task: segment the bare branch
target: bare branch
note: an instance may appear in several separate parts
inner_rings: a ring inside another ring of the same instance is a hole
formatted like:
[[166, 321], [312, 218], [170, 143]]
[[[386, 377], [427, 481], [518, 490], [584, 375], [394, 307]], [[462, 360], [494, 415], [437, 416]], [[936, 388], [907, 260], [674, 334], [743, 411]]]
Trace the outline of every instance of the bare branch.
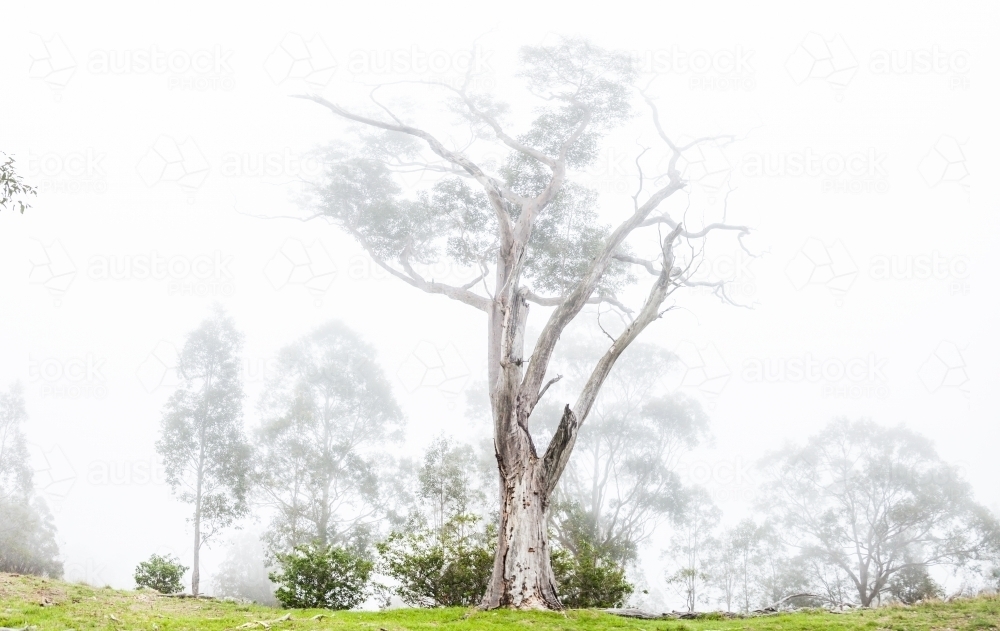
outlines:
[[[680, 236], [687, 238], [699, 238], [707, 236], [712, 230], [735, 231], [743, 235], [749, 234], [750, 230], [748, 226], [727, 224], [716, 222], [705, 226], [701, 229], [693, 232], [687, 231], [682, 232]], [[661, 223], [668, 225], [672, 229], [677, 227], [678, 223], [666, 214], [651, 217], [642, 223], [640, 227], [646, 227]]]
[[653, 261], [622, 254], [615, 254], [613, 258], [620, 261], [634, 264], [645, 268], [652, 275], [657, 276], [660, 274], [660, 270], [656, 268]]
[[428, 293], [439, 294], [469, 305], [486, 312], [493, 301], [468, 290], [471, 286], [457, 287], [433, 281], [427, 281], [411, 267], [405, 259], [401, 263], [406, 271], [401, 271], [390, 265], [378, 256], [363, 235], [352, 229], [344, 227], [365, 249], [374, 261], [382, 268], [394, 276], [416, 288]]
[[666, 186], [658, 190], [627, 219], [618, 226], [608, 238], [604, 249], [595, 259], [587, 273], [570, 294], [555, 310], [546, 324], [537, 342], [522, 384], [522, 392], [537, 392], [557, 341], [562, 332], [568, 324], [588, 302], [604, 274], [614, 255], [631, 232], [636, 229], [657, 206], [675, 192], [683, 187], [684, 183], [679, 178], [673, 180]]
[[629, 326], [619, 335], [596, 365], [572, 409], [567, 406], [559, 426], [545, 453], [546, 480], [550, 492], [554, 489], [567, 463], [579, 429], [589, 413], [603, 383], [621, 354], [647, 326], [661, 315], [660, 307], [670, 292], [670, 287], [674, 283], [673, 266], [673, 243], [683, 229], [678, 225], [665, 239], [662, 246], [661, 272], [653, 286], [642, 309]]
[[541, 390], [539, 394], [539, 401], [550, 386], [559, 381], [563, 378], [563, 375], [559, 374], [557, 376], [549, 380], [544, 386]]
[[[553, 307], [561, 305], [568, 298], [564, 296], [550, 297], [540, 296], [529, 290], [524, 290], [525, 299], [531, 302], [543, 306]], [[600, 304], [609, 304], [628, 314], [633, 314], [632, 310], [622, 303], [615, 297], [606, 295], [600, 295], [598, 296], [593, 296], [587, 300], [587, 304], [599, 305]]]
[[638, 210], [638, 198], [643, 189], [644, 183], [644, 176], [640, 161], [641, 157], [650, 149], [647, 147], [643, 147], [643, 150], [636, 157], [635, 162], [638, 172], [638, 187], [635, 194], [632, 196], [634, 209]]

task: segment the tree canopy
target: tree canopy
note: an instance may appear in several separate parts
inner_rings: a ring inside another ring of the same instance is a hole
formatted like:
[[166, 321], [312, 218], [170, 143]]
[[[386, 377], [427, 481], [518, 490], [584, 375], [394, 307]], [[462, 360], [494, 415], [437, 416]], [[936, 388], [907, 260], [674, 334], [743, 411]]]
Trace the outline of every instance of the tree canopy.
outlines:
[[1000, 524], [988, 509], [975, 502], [969, 484], [961, 478], [957, 470], [941, 460], [928, 439], [902, 427], [885, 428], [870, 421], [836, 420], [801, 446], [790, 445], [762, 460], [767, 476], [760, 506], [772, 514], [790, 544], [801, 551], [804, 562], [813, 562], [821, 581], [837, 581], [819, 575], [843, 573], [861, 605], [869, 606], [890, 588], [892, 579], [900, 572], [942, 564], [958, 565], [987, 560], [1000, 549]]
[[259, 406], [263, 419], [256, 433], [261, 501], [277, 510], [266, 538], [273, 553], [308, 544], [345, 545], [365, 538], [386, 510], [386, 488], [379, 476], [391, 462], [377, 447], [400, 436], [404, 418], [378, 362], [373, 348], [340, 322], [329, 322], [280, 351], [274, 378], [268, 382]]

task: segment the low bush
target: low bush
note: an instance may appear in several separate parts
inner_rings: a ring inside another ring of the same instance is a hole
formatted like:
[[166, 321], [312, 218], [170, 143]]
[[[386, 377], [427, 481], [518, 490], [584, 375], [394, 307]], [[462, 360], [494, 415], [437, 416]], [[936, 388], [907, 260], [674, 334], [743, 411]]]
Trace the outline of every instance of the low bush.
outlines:
[[161, 556], [154, 553], [147, 561], [140, 562], [136, 568], [134, 578], [137, 588], [145, 587], [153, 589], [164, 594], [172, 594], [180, 592], [183, 588], [181, 580], [184, 574], [189, 568], [181, 565], [178, 559], [172, 555]]
[[552, 566], [558, 585], [558, 594], [563, 605], [570, 608], [610, 608], [623, 607], [635, 588], [627, 580], [624, 568], [599, 554], [592, 545], [586, 542], [579, 542], [575, 556], [566, 550], [555, 550], [552, 555]]
[[295, 547], [291, 553], [275, 555], [281, 570], [269, 574], [270, 580], [278, 585], [274, 595], [284, 608], [323, 608], [337, 610], [351, 609], [363, 603], [370, 593], [369, 581], [374, 567], [373, 562], [349, 550], [333, 546], [311, 544]]
[[416, 528], [406, 532], [395, 532], [377, 546], [380, 557], [380, 572], [397, 580], [399, 585], [390, 590], [411, 606], [437, 607], [442, 606], [469, 606], [479, 604], [486, 590], [492, 570], [496, 534], [493, 529], [480, 530], [476, 528], [477, 517], [462, 514], [438, 529]]

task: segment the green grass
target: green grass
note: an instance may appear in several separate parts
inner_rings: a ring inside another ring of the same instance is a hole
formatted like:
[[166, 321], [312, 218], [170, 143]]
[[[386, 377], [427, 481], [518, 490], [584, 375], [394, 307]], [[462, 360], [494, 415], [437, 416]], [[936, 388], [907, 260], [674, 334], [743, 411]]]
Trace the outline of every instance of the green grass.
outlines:
[[[742, 619], [720, 619], [718, 615], [696, 620], [640, 620], [626, 619], [591, 610], [572, 610], [565, 613], [496, 611], [485, 612], [468, 609], [404, 609], [385, 612], [329, 612], [318, 610], [284, 610], [219, 601], [160, 597], [149, 591], [123, 591], [31, 577], [0, 574], [0, 627], [37, 627], [37, 631], [81, 631], [95, 629], [114, 631], [232, 631], [236, 630], [291, 631], [362, 630], [378, 631], [417, 630], [517, 630], [521, 631], [633, 629], [647, 631], [771, 630], [776, 631], [820, 630], [827, 631], [850, 630], [928, 630], [1000, 630], [1000, 597], [983, 597], [946, 603], [929, 603], [912, 607], [894, 607], [837, 614], [822, 612], [800, 612]], [[290, 620], [278, 620], [289, 613]]]

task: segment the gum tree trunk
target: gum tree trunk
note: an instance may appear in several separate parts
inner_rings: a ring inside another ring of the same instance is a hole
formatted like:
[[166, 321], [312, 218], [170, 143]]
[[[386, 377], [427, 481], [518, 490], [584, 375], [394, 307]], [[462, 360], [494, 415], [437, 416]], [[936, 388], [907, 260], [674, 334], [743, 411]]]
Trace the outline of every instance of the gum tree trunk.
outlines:
[[500, 497], [499, 538], [491, 579], [482, 603], [484, 609], [503, 607], [523, 609], [561, 609], [549, 555], [547, 523], [550, 488], [545, 459], [538, 456], [528, 428], [528, 420], [536, 399], [522, 395], [524, 329], [529, 306], [522, 295], [512, 291], [507, 301], [497, 301], [490, 314], [491, 354], [496, 359], [490, 362], [491, 398], [494, 420], [494, 442], [499, 474]]
[[526, 461], [501, 478], [501, 506], [499, 539], [492, 578], [483, 602], [483, 608], [511, 607], [521, 609], [563, 609], [557, 595], [557, 587], [551, 566], [547, 530], [547, 514], [549, 502], [543, 460], [527, 453]]
[[[574, 406], [566, 405], [560, 422], [543, 455], [539, 458], [529, 430], [531, 412], [549, 388], [560, 376], [544, 381], [546, 369], [559, 334], [586, 303], [591, 290], [579, 290], [558, 307], [543, 330], [529, 361], [524, 361], [524, 332], [528, 312], [527, 291], [515, 289], [490, 305], [489, 382], [494, 424], [494, 443], [499, 472], [501, 507], [499, 540], [490, 584], [482, 602], [482, 608], [562, 609], [551, 565], [547, 528], [549, 501], [572, 452], [581, 422], [585, 419], [606, 377], [623, 351], [648, 324], [659, 317], [658, 310], [669, 290], [673, 265], [671, 245], [680, 230], [678, 226], [668, 235], [663, 250], [662, 269], [643, 307], [597, 363]], [[503, 286], [509, 278], [501, 260], [497, 286]]]

